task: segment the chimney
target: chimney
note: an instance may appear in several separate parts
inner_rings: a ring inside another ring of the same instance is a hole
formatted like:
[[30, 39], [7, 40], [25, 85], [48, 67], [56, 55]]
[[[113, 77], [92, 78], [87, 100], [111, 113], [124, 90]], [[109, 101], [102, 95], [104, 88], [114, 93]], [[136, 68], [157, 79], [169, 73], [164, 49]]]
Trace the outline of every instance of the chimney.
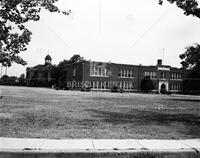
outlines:
[[162, 65], [162, 59], [158, 59], [157, 61], [157, 65], [160, 66]]

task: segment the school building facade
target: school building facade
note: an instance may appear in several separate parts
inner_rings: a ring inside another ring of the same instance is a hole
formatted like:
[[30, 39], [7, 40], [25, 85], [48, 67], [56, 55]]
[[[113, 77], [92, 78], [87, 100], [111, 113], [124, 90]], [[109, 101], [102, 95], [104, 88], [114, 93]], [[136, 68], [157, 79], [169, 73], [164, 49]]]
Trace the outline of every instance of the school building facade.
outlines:
[[40, 64], [33, 67], [27, 67], [26, 72], [26, 84], [27, 86], [42, 87], [49, 87], [51, 83], [52, 79], [52, 70], [54, 67], [54, 65], [52, 65], [52, 59], [50, 55], [47, 55], [44, 60], [45, 61], [44, 64]]
[[154, 87], [154, 91], [160, 92], [161, 89], [166, 89], [164, 90], [172, 92], [177, 92], [181, 90], [182, 86], [182, 82], [186, 73], [181, 69], [162, 64], [162, 60], [159, 59], [155, 65], [153, 66], [134, 65], [120, 64], [108, 62], [84, 61], [68, 65], [65, 69], [66, 75], [66, 82], [68, 87], [77, 88], [81, 88], [82, 84], [76, 84], [79, 83], [83, 83], [87, 86], [90, 86], [91, 90], [110, 90], [112, 86], [116, 86], [121, 89], [125, 91], [140, 91], [140, 87], [142, 79], [146, 76], [149, 76], [153, 82]]

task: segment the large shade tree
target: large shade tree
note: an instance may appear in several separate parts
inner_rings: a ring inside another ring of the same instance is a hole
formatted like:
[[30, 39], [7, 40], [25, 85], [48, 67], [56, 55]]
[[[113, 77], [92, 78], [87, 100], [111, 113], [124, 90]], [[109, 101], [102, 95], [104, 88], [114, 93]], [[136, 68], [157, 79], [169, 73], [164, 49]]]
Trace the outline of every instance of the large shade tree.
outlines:
[[[43, 7], [51, 12], [61, 12], [65, 14], [69, 14], [70, 10], [67, 12], [59, 10], [60, 9], [54, 5], [59, 0], [1, 0], [0, 3], [0, 63], [10, 67], [13, 62], [24, 65], [27, 63], [19, 56], [19, 52], [27, 50], [27, 46], [31, 39], [31, 31], [26, 28], [24, 24], [29, 21], [38, 21], [40, 18], [39, 13]], [[192, 15], [200, 18], [200, 9], [197, 0], [165, 0], [171, 3], [176, 3], [177, 6], [183, 10], [184, 10], [184, 14], [188, 15]], [[159, 4], [162, 4], [164, 0], [159, 0]]]
[[197, 43], [191, 46], [186, 47], [185, 51], [184, 53], [180, 55], [181, 60], [182, 58], [181, 64], [183, 69], [188, 69], [198, 72], [200, 71], [200, 45]]
[[[192, 15], [197, 17], [200, 18], [200, 8], [197, 0], [165, 0], [173, 4], [175, 3], [177, 6], [177, 7], [181, 8], [184, 12], [184, 14], [188, 16], [188, 15]], [[159, 4], [162, 5], [164, 0], [159, 0]]]
[[26, 62], [19, 56], [19, 52], [27, 50], [27, 46], [29, 43], [31, 39], [32, 32], [26, 28], [25, 24], [30, 21], [38, 21], [40, 18], [40, 13], [42, 8], [46, 9], [51, 12], [56, 12], [66, 14], [68, 15], [71, 11], [65, 12], [67, 11], [61, 11], [56, 5], [55, 7], [55, 2], [59, 0], [1, 0], [0, 3], [0, 63], [5, 66], [11, 66], [13, 62], [24, 65], [26, 65]]
[[62, 61], [56, 66], [51, 70], [53, 78], [54, 78], [53, 83], [54, 84], [58, 86], [59, 87], [63, 87], [65, 86], [66, 87], [67, 70], [68, 65], [78, 63], [84, 61], [84, 58], [79, 55], [80, 54], [76, 54], [74, 55], [68, 60], [64, 60]]
[[140, 87], [142, 92], [147, 93], [151, 92], [150, 91], [154, 89], [153, 81], [151, 80], [150, 76], [145, 76], [141, 81]]
[[182, 69], [187, 70], [188, 70], [184, 80], [183, 81], [183, 92], [189, 93], [193, 92], [198, 93], [200, 93], [200, 45], [196, 43], [195, 45], [190, 46], [186, 47], [186, 49], [184, 53], [180, 55], [181, 60], [182, 59], [181, 63], [182, 65]]

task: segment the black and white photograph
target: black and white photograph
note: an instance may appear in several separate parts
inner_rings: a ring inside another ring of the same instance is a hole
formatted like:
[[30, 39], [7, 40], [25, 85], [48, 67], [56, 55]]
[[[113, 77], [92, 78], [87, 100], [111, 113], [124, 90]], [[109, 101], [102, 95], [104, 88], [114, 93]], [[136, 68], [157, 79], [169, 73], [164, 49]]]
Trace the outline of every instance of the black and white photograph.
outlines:
[[0, 0], [0, 158], [200, 158], [200, 0], [56, 0]]

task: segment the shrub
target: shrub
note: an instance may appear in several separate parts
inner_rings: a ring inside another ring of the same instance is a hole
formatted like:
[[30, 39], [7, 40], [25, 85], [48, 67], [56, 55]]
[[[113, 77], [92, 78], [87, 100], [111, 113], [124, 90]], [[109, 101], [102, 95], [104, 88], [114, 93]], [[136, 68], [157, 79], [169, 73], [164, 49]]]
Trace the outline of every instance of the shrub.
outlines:
[[119, 88], [117, 86], [113, 86], [111, 89], [111, 92], [119, 92]]
[[150, 78], [150, 76], [147, 76], [142, 79], [140, 87], [142, 92], [148, 93], [154, 88], [153, 83], [153, 82]]

